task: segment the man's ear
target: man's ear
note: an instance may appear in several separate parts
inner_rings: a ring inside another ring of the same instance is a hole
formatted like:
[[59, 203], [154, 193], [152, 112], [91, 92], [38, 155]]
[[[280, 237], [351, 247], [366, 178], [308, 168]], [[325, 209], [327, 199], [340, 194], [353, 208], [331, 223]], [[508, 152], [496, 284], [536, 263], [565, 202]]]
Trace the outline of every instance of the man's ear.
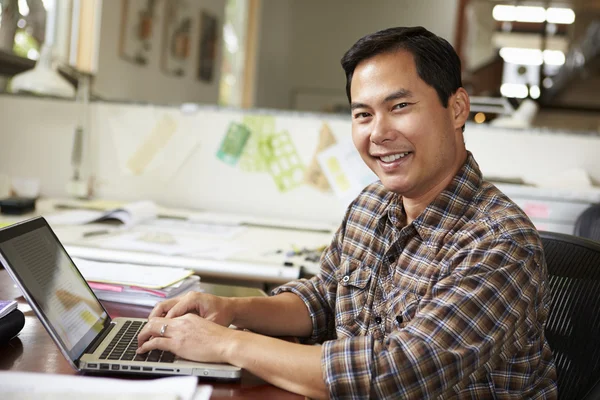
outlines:
[[455, 129], [459, 129], [465, 124], [468, 119], [470, 111], [470, 101], [469, 96], [465, 89], [461, 87], [451, 96], [450, 101], [451, 101], [450, 105], [452, 108], [454, 120], [454, 125]]

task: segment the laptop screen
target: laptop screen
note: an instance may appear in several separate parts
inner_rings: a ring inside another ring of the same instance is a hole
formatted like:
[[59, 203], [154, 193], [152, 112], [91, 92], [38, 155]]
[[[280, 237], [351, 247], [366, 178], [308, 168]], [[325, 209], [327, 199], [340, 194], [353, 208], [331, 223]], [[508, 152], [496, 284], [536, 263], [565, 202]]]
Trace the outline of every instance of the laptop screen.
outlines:
[[39, 318], [45, 320], [47, 327], [53, 331], [55, 338], [61, 342], [64, 351], [66, 351], [72, 360], [76, 360], [110, 321], [109, 317], [44, 219], [37, 218], [21, 224], [2, 229], [0, 233], [0, 252], [4, 266], [19, 282], [22, 289], [27, 292], [29, 300], [35, 303], [34, 307], [41, 314]]

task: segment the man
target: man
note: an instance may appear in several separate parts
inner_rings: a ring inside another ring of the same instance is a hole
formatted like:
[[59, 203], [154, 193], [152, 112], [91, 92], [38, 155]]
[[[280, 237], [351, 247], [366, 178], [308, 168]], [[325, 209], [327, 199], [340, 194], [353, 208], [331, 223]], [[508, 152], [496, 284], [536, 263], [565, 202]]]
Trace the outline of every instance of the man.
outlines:
[[[469, 96], [461, 86], [460, 61], [449, 43], [420, 27], [387, 29], [362, 38], [345, 54], [341, 62], [347, 77], [347, 94], [352, 108], [352, 138], [364, 161], [381, 180], [367, 187], [348, 208], [342, 224], [322, 257], [320, 273], [311, 279], [292, 282], [275, 290], [271, 298], [231, 299], [195, 294], [158, 304], [139, 340], [141, 352], [161, 347], [193, 360], [227, 362], [241, 367], [282, 388], [316, 398], [454, 398], [539, 399], [556, 398], [556, 372], [543, 330], [548, 311], [547, 273], [539, 236], [526, 215], [495, 187], [483, 180], [477, 164], [464, 145], [463, 128], [469, 114]], [[323, 343], [322, 347], [295, 344], [248, 332], [223, 328], [231, 324], [265, 335], [302, 337], [305, 343]], [[164, 325], [168, 327], [164, 338], [158, 334]]]

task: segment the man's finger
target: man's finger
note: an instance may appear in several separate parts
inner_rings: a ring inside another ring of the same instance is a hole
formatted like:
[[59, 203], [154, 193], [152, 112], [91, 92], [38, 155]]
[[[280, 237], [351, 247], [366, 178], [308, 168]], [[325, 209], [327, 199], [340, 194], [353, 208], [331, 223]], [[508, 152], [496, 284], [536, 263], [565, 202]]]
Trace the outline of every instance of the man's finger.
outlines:
[[172, 342], [169, 338], [165, 337], [155, 336], [153, 339], [146, 342], [135, 351], [139, 354], [150, 352], [149, 351], [157, 349], [163, 350], [170, 351], [170, 343]]
[[138, 336], [138, 348], [152, 337], [156, 337], [160, 336], [160, 330], [163, 324], [167, 324], [168, 329], [168, 319], [155, 317], [148, 320], [148, 322], [140, 332]]

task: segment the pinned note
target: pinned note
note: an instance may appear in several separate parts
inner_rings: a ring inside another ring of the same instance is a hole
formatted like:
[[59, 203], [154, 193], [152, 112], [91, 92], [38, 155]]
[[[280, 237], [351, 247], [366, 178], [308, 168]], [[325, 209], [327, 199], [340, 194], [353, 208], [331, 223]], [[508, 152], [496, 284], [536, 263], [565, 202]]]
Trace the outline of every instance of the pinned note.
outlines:
[[270, 160], [267, 164], [268, 170], [275, 182], [279, 191], [284, 192], [288, 191], [304, 183], [304, 166], [296, 149], [291, 139], [289, 132], [284, 131], [272, 137], [269, 143], [271, 154]]
[[229, 127], [222, 141], [219, 149], [217, 153], [217, 157], [226, 163], [234, 166], [238, 161], [251, 134], [250, 130], [243, 124], [232, 122]]
[[251, 172], [264, 172], [268, 171], [268, 165], [273, 155], [270, 143], [272, 137], [275, 133], [275, 118], [272, 116], [253, 115], [251, 116], [245, 116], [242, 123], [248, 128], [251, 134], [245, 146], [239, 161], [240, 168], [244, 171]]
[[332, 187], [337, 197], [346, 205], [350, 203], [367, 185], [377, 180], [377, 176], [366, 166], [352, 143], [348, 143], [344, 142], [331, 146], [317, 155], [319, 163], [329, 183]]
[[331, 190], [331, 187], [319, 164], [317, 156], [322, 151], [336, 143], [336, 140], [331, 129], [327, 123], [323, 122], [319, 135], [319, 141], [311, 162], [305, 172], [304, 179], [305, 183], [325, 192]]

